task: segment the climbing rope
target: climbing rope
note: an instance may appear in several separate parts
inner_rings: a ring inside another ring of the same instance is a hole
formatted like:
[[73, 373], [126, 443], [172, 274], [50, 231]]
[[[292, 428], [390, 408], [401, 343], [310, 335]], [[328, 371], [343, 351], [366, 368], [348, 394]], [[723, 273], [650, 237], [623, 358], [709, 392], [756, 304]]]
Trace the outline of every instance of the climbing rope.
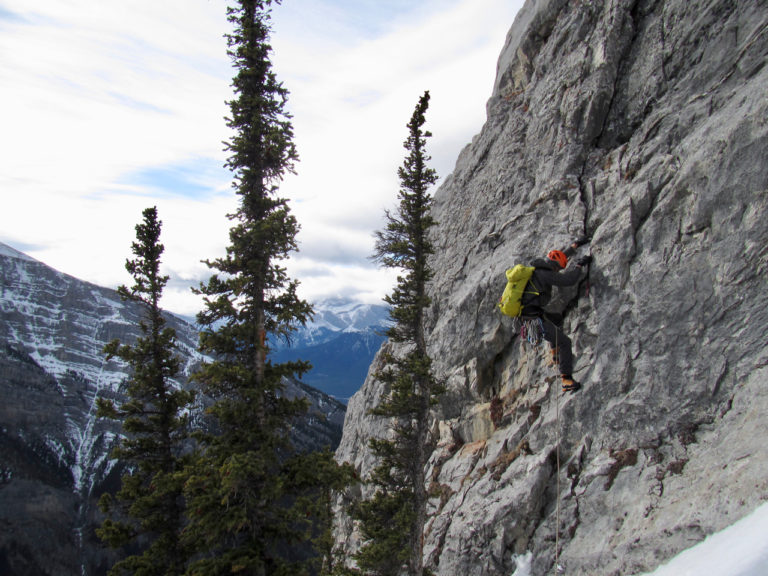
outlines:
[[[557, 468], [556, 477], [556, 539], [555, 562], [555, 570], [556, 574], [561, 573], [561, 568], [559, 562], [559, 556], [560, 510], [560, 434], [559, 411], [559, 392], [555, 386], [556, 406], [556, 464]], [[559, 331], [555, 330], [555, 340], [556, 350], [559, 344], [557, 335]]]
[[[555, 551], [554, 574], [559, 575], [564, 574], [564, 568], [559, 564], [560, 541], [560, 472], [561, 465], [560, 456], [559, 392], [555, 386], [556, 414], [556, 528], [556, 546]], [[521, 340], [521, 344], [527, 342], [537, 348], [542, 341], [544, 332], [543, 322], [541, 318], [523, 319], [516, 317], [513, 321], [513, 328], [515, 331], [519, 330]], [[559, 350], [558, 331], [556, 328], [555, 333], [555, 346], [554, 350]], [[558, 370], [556, 363], [554, 368]]]

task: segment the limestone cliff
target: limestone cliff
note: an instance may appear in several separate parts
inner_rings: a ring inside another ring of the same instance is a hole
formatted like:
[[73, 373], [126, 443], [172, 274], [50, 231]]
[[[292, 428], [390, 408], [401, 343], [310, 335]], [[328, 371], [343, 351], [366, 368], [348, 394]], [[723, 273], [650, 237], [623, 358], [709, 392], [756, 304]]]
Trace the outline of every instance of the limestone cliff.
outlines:
[[[426, 535], [426, 563], [439, 575], [512, 575], [518, 556], [531, 551], [533, 575], [552, 573], [556, 559], [568, 575], [625, 575], [642, 573], [747, 514], [768, 497], [768, 282], [768, 3], [764, 0], [528, 0], [513, 24], [500, 57], [485, 124], [435, 195], [436, 243], [428, 339], [438, 375], [448, 383], [448, 392], [433, 415], [436, 443], [429, 469], [431, 505]], [[579, 234], [591, 235], [594, 260], [587, 280], [554, 303], [566, 311], [566, 331], [572, 335], [577, 359], [575, 375], [585, 386], [578, 394], [561, 396], [559, 379], [547, 362], [546, 345], [535, 348], [523, 342], [494, 307], [504, 286], [504, 269], [562, 247]], [[365, 475], [372, 465], [366, 439], [387, 429], [365, 412], [383, 391], [371, 376], [350, 403], [338, 459], [350, 461]], [[353, 524], [341, 513], [336, 537], [348, 550], [358, 546]]]

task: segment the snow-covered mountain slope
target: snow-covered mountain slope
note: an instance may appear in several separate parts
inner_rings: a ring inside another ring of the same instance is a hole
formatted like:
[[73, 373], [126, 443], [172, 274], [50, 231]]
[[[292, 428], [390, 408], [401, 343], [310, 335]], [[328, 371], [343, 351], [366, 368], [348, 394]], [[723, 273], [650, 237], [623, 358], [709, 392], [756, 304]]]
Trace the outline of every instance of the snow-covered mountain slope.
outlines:
[[[117, 293], [56, 271], [4, 244], [0, 246], [0, 390], [3, 400], [0, 410], [0, 476], [3, 482], [0, 491], [0, 543], [12, 573], [19, 573], [19, 565], [26, 565], [29, 573], [92, 573], [102, 560], [92, 529], [96, 513], [95, 500], [101, 490], [114, 483], [119, 473], [108, 456], [120, 430], [115, 423], [96, 418], [95, 401], [98, 396], [120, 398], [120, 387], [127, 371], [121, 362], [105, 360], [102, 347], [115, 337], [128, 344], [136, 337], [141, 311], [137, 306], [122, 302]], [[184, 377], [200, 358], [195, 349], [197, 336], [191, 326], [171, 316], [168, 323], [177, 330], [179, 350], [184, 359]], [[43, 502], [39, 507], [24, 504], [32, 501]], [[52, 561], [57, 568], [52, 572], [46, 568]]]
[[359, 332], [366, 331], [373, 327], [383, 326], [389, 324], [389, 308], [383, 304], [366, 304], [341, 298], [319, 301], [315, 308], [315, 317], [312, 325], [318, 328], [325, 327], [332, 331], [353, 332]]
[[[105, 343], [115, 338], [128, 343], [135, 338], [141, 313], [137, 306], [122, 302], [115, 291], [84, 282], [55, 270], [4, 245], [0, 245], [0, 276], [2, 283], [0, 294], [0, 340], [9, 356], [31, 362], [56, 383], [50, 395], [62, 401], [64, 428], [46, 431], [42, 440], [43, 446], [71, 471], [74, 490], [79, 491], [91, 486], [98, 469], [107, 466], [102, 472], [108, 471], [105, 450], [111, 443], [113, 435], [94, 415], [95, 398], [100, 395], [119, 395], [120, 384], [125, 379], [125, 365], [117, 361], [106, 361], [103, 351]], [[187, 377], [192, 366], [202, 359], [195, 349], [197, 336], [193, 328], [179, 319], [169, 316], [169, 325], [176, 329], [180, 354], [185, 360], [181, 376]]]
[[[96, 418], [95, 401], [100, 395], [119, 399], [127, 368], [120, 361], [106, 361], [103, 346], [115, 337], [128, 344], [136, 339], [142, 311], [136, 304], [122, 301], [116, 291], [87, 283], [57, 271], [0, 242], [0, 454], [0, 574], [100, 574], [107, 563], [92, 529], [99, 521], [95, 503], [102, 491], [115, 489], [120, 472], [108, 457], [120, 430], [115, 423]], [[338, 444], [345, 410], [343, 404], [300, 383], [288, 383], [288, 394], [307, 396], [312, 406], [306, 421], [297, 423], [294, 440], [304, 448]], [[202, 358], [196, 350], [197, 332], [193, 325], [168, 314], [168, 324], [176, 330], [178, 353], [182, 359], [182, 374], [176, 385], [187, 386], [187, 377]]]

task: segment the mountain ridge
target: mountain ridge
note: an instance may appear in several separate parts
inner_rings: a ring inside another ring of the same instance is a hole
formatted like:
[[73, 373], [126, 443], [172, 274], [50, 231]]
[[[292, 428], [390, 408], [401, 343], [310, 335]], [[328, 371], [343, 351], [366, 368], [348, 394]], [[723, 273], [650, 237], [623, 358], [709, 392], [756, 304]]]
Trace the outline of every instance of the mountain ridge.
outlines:
[[[121, 401], [127, 366], [116, 360], [107, 360], [103, 352], [104, 345], [115, 337], [128, 344], [135, 340], [144, 311], [137, 303], [123, 302], [115, 290], [77, 280], [0, 242], [0, 392], [4, 401], [0, 407], [0, 565], [8, 575], [45, 574], [103, 574], [114, 559], [114, 554], [103, 547], [93, 532], [101, 520], [95, 503], [102, 492], [118, 488], [121, 468], [108, 456], [120, 433], [119, 423], [96, 417], [95, 402], [99, 396]], [[307, 397], [311, 404], [309, 414], [292, 429], [294, 443], [302, 449], [332, 447], [338, 443], [346, 407], [327, 395], [300, 382], [285, 381], [285, 394]], [[197, 350], [197, 329], [171, 313], [166, 315], [168, 325], [176, 330], [177, 352], [182, 359], [181, 374], [171, 385], [187, 387], [187, 377], [204, 358]], [[205, 400], [200, 394], [193, 409], [193, 419], [200, 424]]]
[[390, 324], [389, 313], [389, 307], [383, 304], [369, 304], [354, 300], [337, 297], [326, 299], [313, 303], [314, 317], [304, 326], [299, 326], [288, 342], [280, 340], [273, 343], [274, 349], [279, 350], [287, 348], [303, 348], [323, 344], [343, 333], [369, 333], [383, 330]]

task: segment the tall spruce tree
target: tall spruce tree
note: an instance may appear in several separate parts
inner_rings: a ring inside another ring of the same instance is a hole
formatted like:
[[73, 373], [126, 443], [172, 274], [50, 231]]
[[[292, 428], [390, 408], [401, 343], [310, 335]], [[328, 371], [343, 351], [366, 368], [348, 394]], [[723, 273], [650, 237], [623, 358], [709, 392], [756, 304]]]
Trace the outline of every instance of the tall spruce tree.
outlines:
[[[269, 342], [285, 336], [312, 316], [311, 306], [297, 296], [297, 282], [289, 279], [281, 263], [297, 248], [295, 238], [299, 227], [285, 199], [278, 197], [278, 185], [297, 160], [290, 117], [285, 108], [288, 93], [273, 72], [270, 57], [270, 0], [241, 0], [227, 11], [234, 30], [228, 37], [229, 51], [236, 70], [233, 82], [235, 97], [229, 104], [232, 116], [226, 120], [234, 133], [227, 147], [231, 155], [227, 164], [233, 174], [233, 186], [239, 198], [239, 209], [231, 216], [230, 242], [225, 257], [207, 263], [216, 272], [200, 289], [206, 309], [197, 316], [202, 327], [200, 350], [214, 359], [193, 377], [215, 402], [208, 411], [213, 418], [211, 433], [199, 435], [201, 449], [186, 486], [191, 521], [185, 533], [188, 542], [200, 552], [188, 573], [198, 575], [248, 574], [253, 575], [299, 575], [306, 569], [293, 562], [296, 542], [307, 542], [308, 511], [297, 509], [304, 495], [319, 490], [323, 480], [313, 473], [322, 467], [302, 463], [306, 455], [293, 452], [288, 433], [295, 418], [306, 411], [306, 402], [283, 395], [283, 378], [300, 375], [309, 368], [305, 362], [274, 364], [268, 360]], [[325, 463], [333, 464], [328, 452]]]
[[164, 246], [158, 242], [162, 224], [157, 218], [157, 211], [155, 207], [144, 210], [142, 223], [136, 226], [136, 241], [131, 245], [135, 259], [126, 261], [126, 267], [136, 283], [130, 288], [121, 286], [118, 290], [123, 299], [139, 303], [145, 309], [145, 318], [140, 324], [141, 335], [133, 345], [123, 345], [116, 339], [104, 348], [108, 358], [117, 357], [128, 363], [131, 373], [126, 383], [126, 400], [119, 406], [103, 398], [97, 399], [99, 416], [120, 420], [125, 437], [111, 455], [129, 470], [122, 478], [121, 488], [114, 497], [106, 493], [100, 500], [100, 507], [108, 516], [96, 533], [111, 546], [117, 548], [131, 545], [144, 551], [129, 556], [113, 566], [109, 574], [176, 575], [184, 573], [187, 553], [179, 538], [185, 522], [182, 498], [184, 459], [181, 455], [183, 444], [187, 437], [187, 420], [182, 414], [193, 399], [193, 394], [177, 388], [171, 381], [179, 372], [179, 362], [175, 354], [175, 330], [166, 326], [159, 303], [168, 276], [161, 275], [159, 270]]
[[427, 495], [424, 469], [430, 452], [428, 422], [430, 407], [442, 388], [433, 376], [425, 339], [425, 312], [430, 303], [425, 286], [434, 274], [427, 263], [433, 247], [428, 237], [429, 229], [436, 224], [429, 213], [432, 200], [428, 190], [437, 180], [437, 173], [427, 165], [430, 159], [426, 152], [426, 139], [432, 135], [422, 130], [430, 98], [428, 90], [420, 99], [408, 124], [409, 135], [404, 145], [408, 153], [398, 172], [400, 182], [399, 205], [395, 214], [387, 212], [385, 229], [377, 232], [374, 259], [387, 267], [400, 269], [405, 273], [398, 278], [395, 288], [385, 299], [391, 307], [391, 316], [395, 323], [387, 332], [391, 341], [400, 344], [398, 351], [385, 357], [384, 366], [377, 374], [377, 378], [388, 386], [388, 393], [371, 413], [393, 419], [392, 438], [371, 440], [371, 448], [380, 460], [369, 480], [376, 487], [373, 496], [360, 504], [356, 512], [366, 541], [356, 557], [359, 566], [366, 572], [384, 576], [398, 576], [405, 568], [410, 576], [423, 576], [423, 532], [426, 516]]

